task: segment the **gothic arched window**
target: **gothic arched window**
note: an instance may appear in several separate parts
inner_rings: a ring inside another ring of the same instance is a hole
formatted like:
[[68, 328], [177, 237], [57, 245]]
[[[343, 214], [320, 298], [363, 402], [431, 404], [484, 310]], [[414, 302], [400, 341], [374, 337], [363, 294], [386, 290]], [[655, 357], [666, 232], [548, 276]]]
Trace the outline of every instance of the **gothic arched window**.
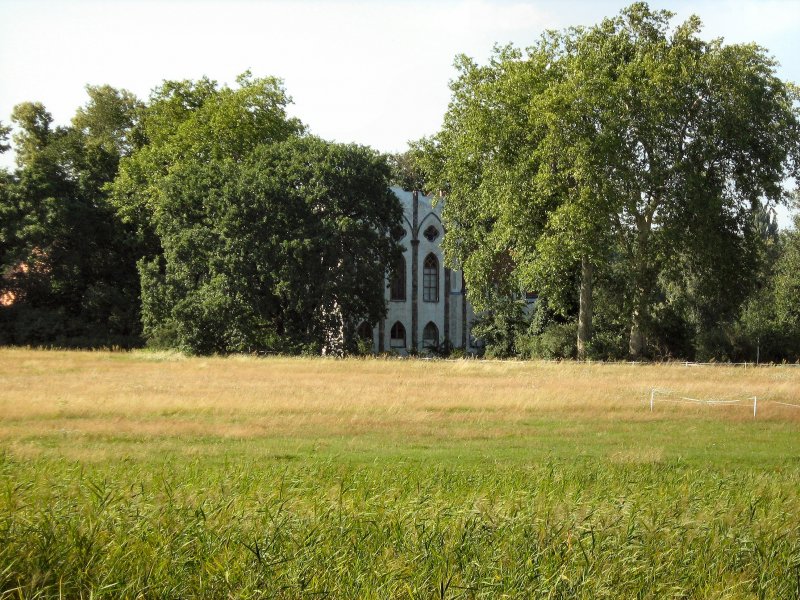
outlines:
[[391, 274], [390, 289], [390, 300], [397, 301], [406, 301], [406, 262], [404, 257], [400, 256], [395, 264]]
[[423, 301], [428, 302], [439, 302], [439, 263], [437, 257], [432, 253], [425, 258], [423, 266]]
[[429, 322], [425, 327], [423, 331], [423, 349], [436, 349], [439, 345], [439, 334], [437, 326], [433, 322]]
[[404, 326], [399, 322], [395, 322], [390, 331], [390, 347], [395, 348], [406, 348], [406, 335]]

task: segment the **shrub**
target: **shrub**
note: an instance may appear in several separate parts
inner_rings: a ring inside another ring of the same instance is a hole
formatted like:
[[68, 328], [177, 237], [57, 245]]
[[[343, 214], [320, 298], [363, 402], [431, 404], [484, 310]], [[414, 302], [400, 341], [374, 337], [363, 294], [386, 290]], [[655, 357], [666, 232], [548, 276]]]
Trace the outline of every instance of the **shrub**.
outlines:
[[526, 358], [559, 359], [574, 358], [577, 353], [577, 322], [571, 321], [564, 323], [552, 323], [546, 326], [542, 332], [538, 334], [527, 333], [519, 336], [517, 342], [517, 348], [521, 357]]

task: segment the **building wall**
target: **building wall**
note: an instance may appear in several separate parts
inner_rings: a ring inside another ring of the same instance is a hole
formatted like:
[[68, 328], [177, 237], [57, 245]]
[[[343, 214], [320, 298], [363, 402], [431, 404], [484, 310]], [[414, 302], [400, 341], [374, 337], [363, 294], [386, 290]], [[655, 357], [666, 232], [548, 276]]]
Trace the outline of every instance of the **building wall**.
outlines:
[[[477, 352], [478, 348], [471, 344], [469, 335], [474, 313], [466, 298], [461, 270], [446, 270], [441, 244], [444, 234], [444, 229], [441, 220], [441, 202], [434, 206], [431, 198], [419, 192], [411, 192], [396, 188], [392, 188], [403, 206], [403, 219], [401, 224], [405, 233], [399, 241], [404, 248], [403, 255], [406, 261], [405, 300], [391, 300], [388, 279], [385, 291], [388, 310], [386, 319], [373, 328], [373, 343], [375, 352], [390, 351], [405, 353], [415, 346], [418, 351], [424, 351], [423, 334], [426, 325], [432, 322], [438, 330], [438, 341], [441, 345], [447, 338], [454, 348], [462, 348], [469, 352]], [[439, 287], [438, 302], [424, 301], [424, 261], [429, 254], [436, 256], [438, 263], [438, 281]], [[393, 325], [399, 321], [405, 329], [405, 347], [392, 347], [390, 338]], [[432, 242], [423, 235], [430, 226], [436, 228], [437, 236]]]

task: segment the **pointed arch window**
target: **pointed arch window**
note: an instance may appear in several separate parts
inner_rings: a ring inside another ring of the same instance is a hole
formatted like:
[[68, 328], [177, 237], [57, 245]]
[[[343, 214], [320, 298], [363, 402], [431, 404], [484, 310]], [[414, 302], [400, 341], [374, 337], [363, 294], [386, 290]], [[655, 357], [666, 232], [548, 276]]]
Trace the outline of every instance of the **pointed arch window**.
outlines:
[[406, 301], [406, 262], [404, 257], [400, 256], [395, 264], [391, 274], [390, 289], [390, 300], [395, 301]]
[[390, 331], [390, 348], [406, 348], [406, 334], [404, 326], [399, 322], [395, 322]]
[[428, 302], [439, 302], [439, 262], [435, 254], [431, 253], [425, 259], [423, 265], [423, 301]]
[[439, 332], [437, 326], [433, 322], [429, 322], [425, 327], [423, 331], [423, 349], [436, 349], [439, 345]]

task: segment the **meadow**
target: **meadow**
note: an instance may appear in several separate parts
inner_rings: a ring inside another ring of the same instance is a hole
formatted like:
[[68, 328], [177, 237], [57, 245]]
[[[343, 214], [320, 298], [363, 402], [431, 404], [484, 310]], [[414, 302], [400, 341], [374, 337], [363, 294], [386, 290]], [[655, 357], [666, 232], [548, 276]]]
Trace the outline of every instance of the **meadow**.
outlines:
[[[800, 598], [800, 407], [800, 376], [800, 368], [569, 363], [229, 357], [189, 358], [172, 353], [72, 352], [0, 349], [0, 598]], [[751, 406], [656, 402], [651, 413], [648, 396], [654, 386], [691, 398], [759, 398], [757, 418]]]

